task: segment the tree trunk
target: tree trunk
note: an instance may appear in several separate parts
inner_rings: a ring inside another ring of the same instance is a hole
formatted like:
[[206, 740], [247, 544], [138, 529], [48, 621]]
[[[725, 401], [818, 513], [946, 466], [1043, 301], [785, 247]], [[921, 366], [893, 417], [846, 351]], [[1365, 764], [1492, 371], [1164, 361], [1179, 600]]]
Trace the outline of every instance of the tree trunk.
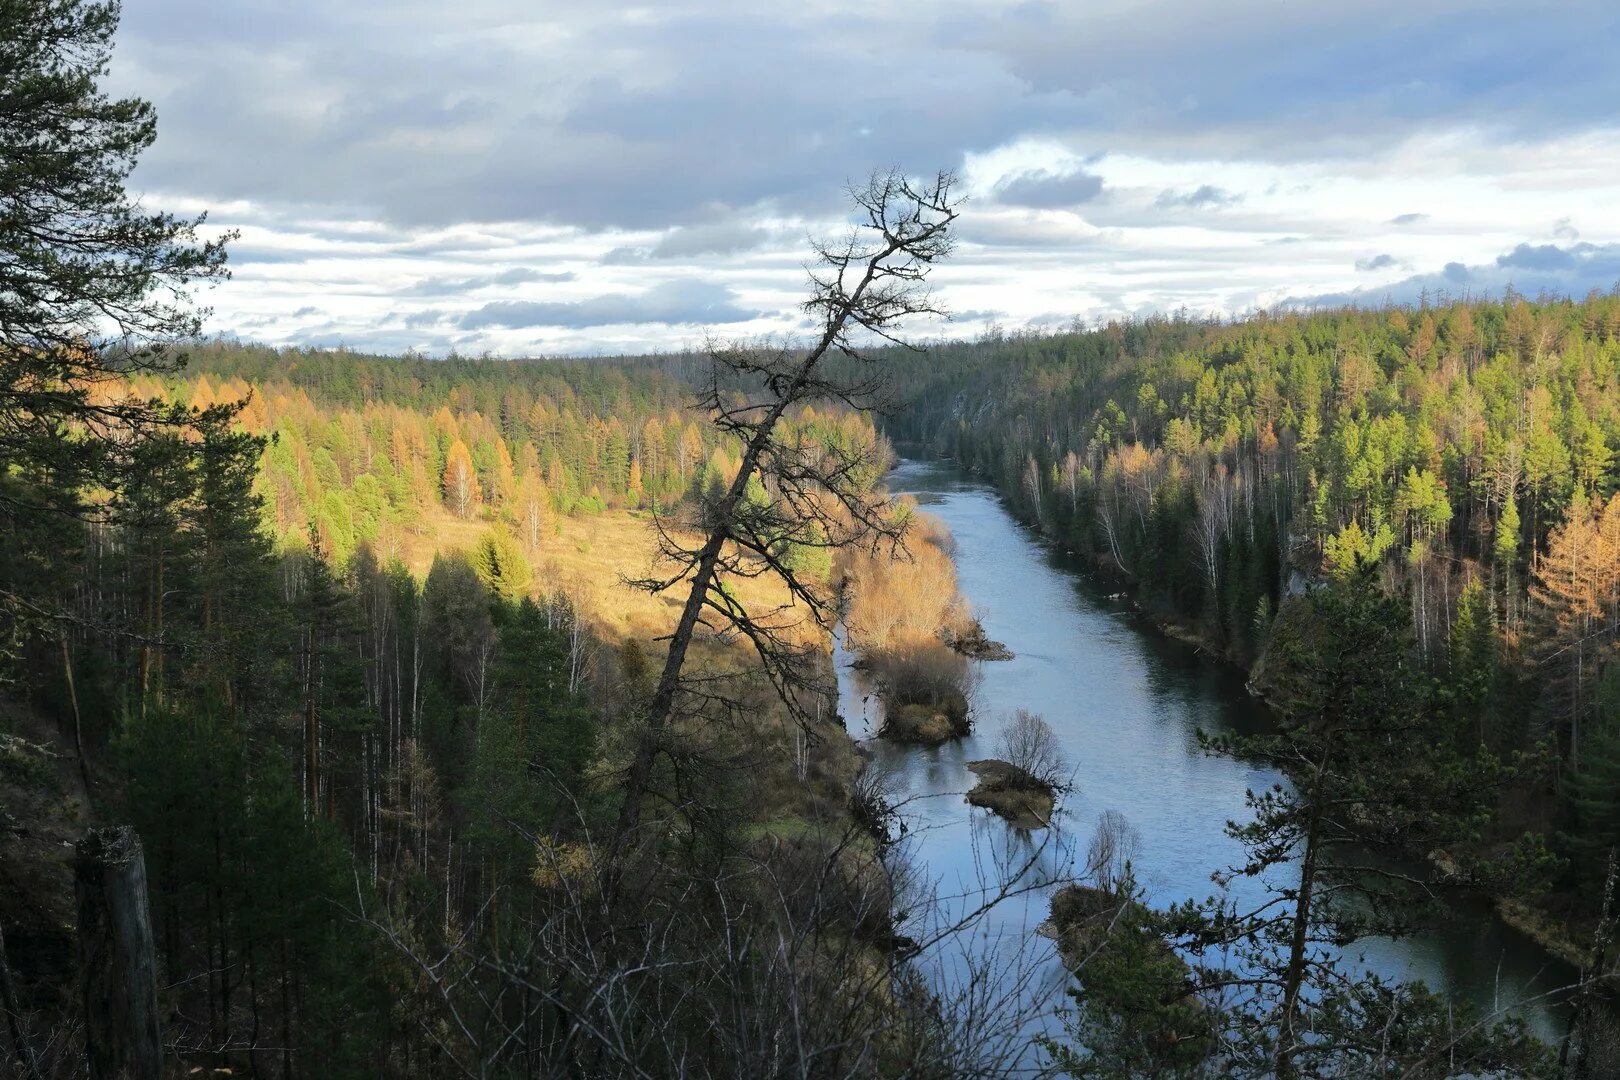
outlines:
[[91, 1080], [161, 1080], [162, 1050], [156, 988], [155, 955], [148, 906], [144, 859], [139, 838], [128, 826], [91, 829], [78, 843], [75, 867], [81, 988], [85, 1015], [87, 1056]]
[[1284, 986], [1284, 998], [1279, 1028], [1275, 1071], [1280, 1080], [1286, 1080], [1297, 1075], [1293, 1061], [1296, 1025], [1305, 970], [1311, 907], [1318, 856], [1319, 811], [1313, 806], [1310, 815], [1302, 862]]
[[306, 816], [312, 818], [319, 814], [319, 801], [318, 776], [319, 760], [318, 743], [319, 733], [316, 700], [316, 631], [313, 626], [306, 631], [305, 658], [305, 691], [306, 695], [303, 738], [304, 742], [304, 795]]
[[86, 797], [89, 797], [91, 783], [84, 745], [81, 712], [77, 694], [68, 633], [64, 629], [59, 636], [65, 681], [73, 716], [73, 736], [78, 769], [86, 791]]
[[[772, 373], [764, 382], [772, 397], [755, 406], [763, 411], [758, 420], [737, 426], [736, 433], [748, 432], [736, 473], [713, 511], [703, 546], [691, 553], [689, 590], [667, 652], [663, 670], [649, 704], [624, 785], [624, 795], [607, 858], [613, 870], [607, 892], [612, 896], [620, 879], [616, 868], [641, 820], [642, 807], [665, 731], [673, 718], [688, 650], [716, 580], [723, 551], [737, 524], [737, 512], [785, 413], [810, 383], [818, 365], [840, 340], [850, 320], [885, 337], [882, 328], [900, 316], [932, 310], [922, 306], [912, 307], [907, 298], [908, 284], [920, 281], [932, 259], [949, 251], [948, 243], [934, 243], [957, 215], [944, 205], [950, 179], [943, 174], [933, 197], [916, 196], [906, 184], [874, 180], [872, 201], [859, 202], [885, 240], [872, 254], [856, 256], [854, 240], [842, 263], [837, 254], [817, 249], [825, 265], [837, 270], [825, 281], [811, 274], [815, 292], [806, 310], [825, 310], [826, 321], [819, 337], [790, 372]], [[916, 210], [892, 231], [888, 222], [890, 197], [916, 197]], [[900, 252], [911, 262], [904, 268], [885, 268], [885, 261]], [[881, 281], [883, 294], [874, 304], [867, 299], [868, 290]], [[931, 223], [924, 220], [929, 209], [938, 212], [942, 219]], [[846, 288], [846, 272], [860, 275], [852, 287]]]
[[[1608, 965], [1608, 953], [1615, 931], [1614, 903], [1617, 877], [1617, 851], [1611, 847], [1609, 854], [1601, 917], [1596, 931], [1589, 963], [1581, 972], [1574, 1019], [1569, 1033], [1562, 1043], [1559, 1058], [1559, 1069], [1568, 1069], [1568, 1075], [1578, 1080], [1590, 1076], [1590, 1053], [1596, 1016], [1598, 986], [1605, 976]], [[1572, 1045], [1574, 1049], [1573, 1063], [1569, 1059]]]

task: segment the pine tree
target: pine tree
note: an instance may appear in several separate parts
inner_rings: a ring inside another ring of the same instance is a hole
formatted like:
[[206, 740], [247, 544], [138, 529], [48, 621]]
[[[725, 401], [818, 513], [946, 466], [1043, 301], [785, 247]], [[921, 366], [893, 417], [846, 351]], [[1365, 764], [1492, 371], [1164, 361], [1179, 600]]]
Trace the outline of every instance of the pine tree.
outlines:
[[263, 503], [254, 489], [264, 440], [230, 428], [231, 414], [216, 409], [200, 420], [201, 438], [195, 445], [197, 497], [188, 517], [196, 554], [195, 579], [187, 590], [195, 607], [197, 677], [205, 688], [218, 694], [233, 713], [252, 696], [254, 679], [270, 664], [279, 625], [270, 542], [262, 528]]
[[[1597, 683], [1595, 719], [1583, 753], [1583, 767], [1570, 784], [1570, 803], [1578, 824], [1578, 831], [1572, 839], [1577, 850], [1592, 856], [1598, 856], [1620, 848], [1620, 661], [1609, 661]], [[1577, 864], [1590, 879], [1600, 875], [1606, 860], [1600, 856], [1577, 860]]]
[[1458, 600], [1456, 614], [1452, 623], [1449, 644], [1449, 690], [1452, 695], [1454, 710], [1461, 723], [1476, 723], [1480, 745], [1488, 743], [1500, 660], [1500, 646], [1495, 613], [1481, 581], [1474, 577], [1464, 588]]
[[[0, 254], [0, 416], [0, 470], [44, 464], [87, 481], [104, 476], [129, 438], [186, 421], [186, 407], [120, 394], [108, 384], [136, 372], [161, 371], [174, 367], [166, 346], [197, 334], [204, 315], [189, 305], [189, 287], [224, 277], [225, 245], [230, 237], [199, 244], [196, 231], [203, 221], [147, 211], [126, 192], [125, 181], [156, 136], [155, 114], [148, 101], [109, 98], [102, 90], [119, 15], [118, 5], [66, 0], [0, 4]], [[0, 489], [0, 513], [26, 512], [26, 506], [6, 502]]]
[[365, 686], [358, 653], [354, 646], [358, 623], [353, 597], [330, 567], [319, 532], [310, 526], [308, 552], [294, 564], [299, 574], [294, 609], [301, 638], [298, 663], [302, 719], [301, 756], [304, 811], [308, 816], [335, 816], [339, 791], [354, 794], [341, 780], [343, 737], [370, 724], [373, 718], [365, 700]]
[[[1383, 990], [1348, 979], [1336, 952], [1367, 936], [1397, 936], [1411, 932], [1435, 902], [1433, 889], [1446, 881], [1438, 869], [1427, 878], [1382, 866], [1359, 852], [1446, 849], [1473, 839], [1489, 816], [1501, 769], [1491, 757], [1462, 749], [1449, 719], [1433, 705], [1430, 688], [1417, 663], [1403, 603], [1381, 595], [1366, 571], [1310, 596], [1311, 623], [1298, 637], [1272, 643], [1277, 696], [1285, 708], [1275, 733], [1200, 737], [1208, 749], [1287, 772], [1292, 783], [1249, 794], [1250, 821], [1229, 823], [1228, 832], [1243, 845], [1248, 860], [1222, 876], [1265, 879], [1270, 899], [1244, 911], [1219, 901], [1201, 911], [1190, 905], [1180, 913], [1183, 945], [1195, 951], [1237, 943], [1243, 982], [1254, 990], [1235, 1019], [1239, 1039], [1272, 1048], [1264, 1065], [1280, 1077], [1319, 1074], [1351, 1047], [1341, 1011], [1361, 1008]], [[1220, 986], [1237, 977], [1223, 964], [1201, 970], [1205, 985]]]

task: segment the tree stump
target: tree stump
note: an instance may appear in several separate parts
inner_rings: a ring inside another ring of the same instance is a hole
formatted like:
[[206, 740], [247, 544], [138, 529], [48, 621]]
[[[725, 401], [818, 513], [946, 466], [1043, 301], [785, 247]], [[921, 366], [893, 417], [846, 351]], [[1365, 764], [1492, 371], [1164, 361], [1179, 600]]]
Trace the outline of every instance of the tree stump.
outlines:
[[161, 1080], [162, 1050], [156, 987], [155, 956], [148, 904], [144, 858], [138, 835], [127, 825], [89, 830], [77, 845], [75, 868], [81, 989], [85, 1013], [87, 1058], [91, 1080]]

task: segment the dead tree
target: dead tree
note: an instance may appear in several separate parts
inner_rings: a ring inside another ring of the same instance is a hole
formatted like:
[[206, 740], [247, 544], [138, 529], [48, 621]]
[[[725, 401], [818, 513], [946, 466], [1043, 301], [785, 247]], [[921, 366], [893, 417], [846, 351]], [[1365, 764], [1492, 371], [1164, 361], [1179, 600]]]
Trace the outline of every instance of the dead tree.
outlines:
[[[784, 435], [780, 423], [793, 409], [820, 401], [866, 410], [878, 402], [884, 382], [865, 346], [892, 344], [910, 347], [900, 336], [908, 319], [938, 314], [925, 283], [932, 265], [951, 251], [955, 179], [946, 172], [923, 184], [890, 171], [849, 192], [857, 212], [856, 225], [840, 244], [817, 244], [804, 310], [821, 328], [808, 349], [781, 347], [713, 348], [710, 376], [700, 400], [716, 427], [741, 442], [740, 467], [724, 490], [703, 500], [694, 526], [701, 540], [689, 543], [659, 519], [660, 557], [673, 572], [633, 583], [655, 594], [685, 586], [686, 597], [629, 766], [612, 851], [617, 856], [638, 826], [644, 797], [672, 721], [715, 715], [738, 707], [718, 679], [687, 674], [690, 647], [700, 628], [725, 639], [746, 641], [794, 718], [809, 727], [817, 700], [829, 694], [808, 654], [820, 645], [805, 641], [806, 622], [825, 631], [836, 618], [831, 594], [793, 569], [790, 553], [797, 548], [836, 548], [861, 541], [899, 543], [904, 523], [888, 512], [888, 499], [871, 491], [878, 448], [842, 449]], [[787, 601], [769, 610], [749, 610], [725, 584], [728, 579], [773, 576], [786, 587]]]
[[1019, 707], [1007, 721], [998, 739], [997, 748], [1003, 759], [1037, 784], [1054, 789], [1062, 786], [1067, 764], [1054, 731], [1040, 715]]
[[75, 868], [81, 989], [85, 1015], [86, 1048], [91, 1080], [159, 1080], [162, 1074], [162, 1050], [156, 988], [155, 957], [148, 905], [144, 858], [139, 838], [128, 826], [91, 829], [77, 844]]

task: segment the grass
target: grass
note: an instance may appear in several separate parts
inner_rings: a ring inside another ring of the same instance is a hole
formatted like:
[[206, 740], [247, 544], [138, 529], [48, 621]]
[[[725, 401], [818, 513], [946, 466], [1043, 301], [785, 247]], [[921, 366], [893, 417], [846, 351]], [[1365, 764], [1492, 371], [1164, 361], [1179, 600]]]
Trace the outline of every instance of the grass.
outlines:
[[[560, 589], [572, 597], [604, 640], [634, 639], [649, 645], [673, 628], [686, 594], [680, 585], [658, 596], [628, 585], [628, 581], [667, 574], [667, 569], [653, 572], [658, 540], [649, 514], [640, 511], [610, 510], [599, 514], [557, 517], [555, 529], [545, 539], [538, 554], [531, 556], [537, 585], [544, 590]], [[430, 516], [402, 544], [401, 560], [418, 577], [425, 576], [436, 554], [471, 549], [493, 525], [486, 521], [461, 519], [443, 511]], [[726, 585], [755, 611], [772, 608], [787, 599], [784, 588], [766, 578], [732, 579]]]
[[[585, 516], [559, 516], [537, 555], [531, 557], [537, 590], [560, 590], [572, 598], [594, 638], [610, 646], [627, 641], [638, 641], [656, 672], [688, 591], [682, 584], [658, 595], [630, 586], [630, 580], [672, 575], [669, 567], [654, 569], [658, 538], [650, 515], [644, 512], [613, 510]], [[816, 725], [815, 747], [803, 778], [792, 767], [798, 731], [761, 677], [738, 691], [755, 700], [741, 726], [715, 733], [720, 741], [747, 752], [740, 796], [752, 821], [742, 827], [747, 838], [802, 843], [824, 834], [838, 836], [848, 827], [849, 792], [863, 764], [853, 743], [830, 718]], [[486, 521], [466, 521], [444, 513], [430, 517], [402, 544], [401, 559], [416, 576], [425, 577], [436, 554], [471, 549], [493, 525]], [[745, 644], [698, 638], [688, 661], [710, 670], [757, 671], [759, 661]], [[727, 579], [726, 588], [756, 614], [779, 606], [789, 598], [784, 587], [772, 577]], [[805, 631], [821, 637], [808, 612], [804, 612]], [[830, 653], [822, 658], [830, 669]]]

